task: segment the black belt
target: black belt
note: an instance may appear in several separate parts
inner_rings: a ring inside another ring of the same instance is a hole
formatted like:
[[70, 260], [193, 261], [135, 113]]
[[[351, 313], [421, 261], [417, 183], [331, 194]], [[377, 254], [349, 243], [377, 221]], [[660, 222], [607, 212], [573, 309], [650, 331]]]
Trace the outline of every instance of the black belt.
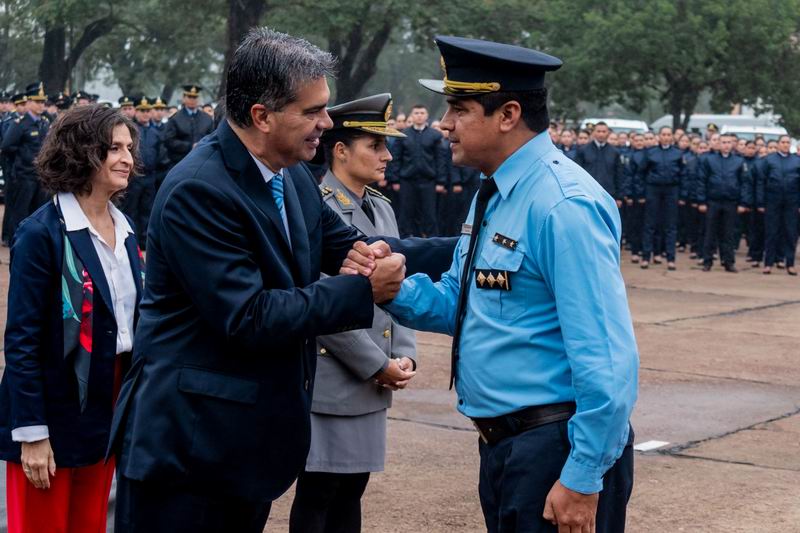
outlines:
[[514, 436], [537, 427], [554, 422], [566, 420], [572, 417], [577, 409], [574, 401], [530, 407], [509, 414], [491, 418], [472, 418], [473, 423], [478, 431], [484, 443], [492, 445], [508, 437]]

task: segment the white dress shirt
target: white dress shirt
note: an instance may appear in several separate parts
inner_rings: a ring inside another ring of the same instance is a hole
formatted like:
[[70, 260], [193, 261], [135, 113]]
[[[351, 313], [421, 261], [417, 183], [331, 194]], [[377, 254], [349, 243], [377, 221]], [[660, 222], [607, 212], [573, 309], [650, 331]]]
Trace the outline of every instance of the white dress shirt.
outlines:
[[250, 152], [248, 152], [251, 156], [256, 164], [256, 165], [261, 173], [264, 180], [268, 185], [274, 176], [280, 174], [284, 180], [284, 209], [281, 211], [279, 210], [283, 223], [285, 232], [291, 249], [291, 239], [286, 211], [286, 204], [285, 200], [286, 194], [286, 177], [283, 173], [283, 168], [277, 172], [274, 172], [270, 169]]
[[[75, 197], [72, 193], [58, 193], [57, 197], [65, 223], [67, 232], [88, 229], [108, 285], [113, 305], [114, 316], [117, 324], [116, 354], [131, 351], [133, 339], [133, 324], [136, 301], [136, 286], [129, 257], [124, 243], [129, 234], [134, 233], [126, 218], [113, 204], [109, 203], [109, 210], [114, 223], [115, 245], [113, 249], [92, 226]], [[49, 437], [48, 427], [43, 425], [16, 428], [12, 430], [12, 440], [16, 442], [35, 442]], [[95, 293], [95, 298], [99, 298], [99, 294]]]

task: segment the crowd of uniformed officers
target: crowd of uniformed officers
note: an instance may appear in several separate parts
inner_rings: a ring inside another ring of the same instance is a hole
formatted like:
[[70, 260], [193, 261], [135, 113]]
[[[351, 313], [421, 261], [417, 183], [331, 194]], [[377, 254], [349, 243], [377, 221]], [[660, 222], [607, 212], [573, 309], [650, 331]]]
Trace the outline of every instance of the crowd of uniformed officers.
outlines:
[[[676, 270], [676, 252], [688, 251], [707, 272], [717, 257], [727, 272], [736, 272], [735, 251], [744, 235], [748, 246], [747, 259], [754, 268], [763, 265], [764, 275], [777, 266], [796, 276], [794, 265], [800, 210], [800, 155], [790, 153], [791, 141], [788, 135], [772, 141], [759, 136], [752, 140], [719, 133], [717, 125], [709, 124], [704, 135], [664, 127], [656, 132], [615, 132], [603, 121], [578, 131], [553, 121], [549, 133], [554, 143], [586, 170], [615, 198], [623, 216], [626, 247], [643, 270], [666, 261], [668, 270]], [[406, 135], [387, 140], [393, 158], [378, 189], [392, 201], [401, 236], [457, 236], [479, 184], [480, 172], [475, 169], [453, 165], [447, 132], [440, 129], [424, 105], [414, 105], [409, 113], [390, 118], [388, 122]], [[155, 193], [165, 174], [217, 125], [211, 104], [200, 105], [200, 86], [184, 85], [181, 110], [170, 108], [159, 98], [124, 96], [118, 100], [121, 111], [136, 122], [141, 138], [142, 167], [122, 201], [122, 209], [133, 219], [142, 249], [146, 249], [147, 225]], [[8, 245], [18, 224], [46, 201], [32, 165], [50, 124], [61, 110], [94, 102], [98, 96], [85, 93], [46, 95], [40, 82], [15, 95], [0, 93], [0, 163], [5, 181], [5, 214], [2, 227], [2, 243]]]
[[[215, 124], [212, 105], [200, 106], [200, 94], [203, 88], [198, 85], [184, 85], [181, 110], [168, 106], [160, 97], [152, 98], [142, 95], [119, 97], [118, 104], [121, 112], [135, 122], [140, 135], [141, 166], [121, 201], [121, 208], [134, 222], [140, 247], [145, 251], [148, 220], [156, 190], [168, 171], [189, 153], [202, 138], [213, 131]], [[0, 91], [0, 167], [5, 182], [3, 190], [5, 209], [2, 225], [2, 244], [8, 247], [19, 223], [48, 201], [36, 175], [34, 163], [51, 124], [61, 111], [97, 102], [99, 96], [80, 90], [70, 95], [62, 93], [47, 95], [41, 82], [27, 85], [25, 91], [12, 95]]]
[[752, 140], [721, 133], [715, 124], [709, 124], [704, 136], [664, 126], [657, 132], [613, 132], [605, 122], [598, 123], [577, 132], [552, 122], [550, 136], [564, 153], [583, 167], [615, 198], [622, 214], [626, 245], [632, 255], [632, 261], [644, 268], [666, 261], [668, 270], [676, 270], [676, 251], [687, 252], [708, 272], [717, 256], [726, 271], [736, 273], [735, 252], [744, 236], [747, 244], [747, 260], [753, 268], [763, 265], [763, 274], [771, 274], [773, 267], [784, 268], [789, 275], [797, 275], [794, 265], [800, 218], [800, 154], [790, 153], [791, 139], [787, 134], [771, 141], [759, 136]]

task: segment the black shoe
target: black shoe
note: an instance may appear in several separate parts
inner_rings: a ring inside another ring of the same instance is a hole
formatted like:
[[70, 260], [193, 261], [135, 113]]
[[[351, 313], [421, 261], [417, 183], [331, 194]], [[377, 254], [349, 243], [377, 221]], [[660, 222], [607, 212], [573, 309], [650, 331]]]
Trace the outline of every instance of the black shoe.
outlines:
[[653, 259], [653, 263], [658, 265], [662, 263], [662, 259], [660, 257], [656, 256]]
[[643, 269], [648, 269], [649, 265], [648, 261], [642, 261], [640, 265], [640, 268]]
[[694, 253], [693, 253], [689, 256], [689, 260], [690, 259], [694, 260], [699, 258], [698, 254]]
[[733, 265], [725, 265], [724, 268], [726, 272], [733, 273], [738, 273], [738, 269]]
[[679, 246], [677, 250], [678, 252], [683, 253], [686, 251], [686, 247], [684, 246]]
[[788, 274], [792, 276], [797, 276], [798, 274], [794, 267], [788, 267], [786, 268], [787, 274]]
[[704, 264], [702, 268], [703, 273], [704, 272], [709, 272], [713, 266]]
[[673, 262], [669, 262], [667, 268], [669, 271], [674, 271], [676, 270], [676, 266]]
[[775, 266], [779, 269], [784, 269], [785, 266], [783, 262], [782, 261], [778, 261]]

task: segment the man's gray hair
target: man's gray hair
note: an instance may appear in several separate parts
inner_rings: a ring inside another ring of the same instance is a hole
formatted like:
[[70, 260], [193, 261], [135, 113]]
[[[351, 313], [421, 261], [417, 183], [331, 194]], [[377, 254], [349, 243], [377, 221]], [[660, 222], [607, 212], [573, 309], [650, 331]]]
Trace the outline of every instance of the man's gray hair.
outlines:
[[296, 100], [298, 92], [305, 84], [325, 76], [335, 75], [336, 60], [333, 56], [305, 40], [260, 26], [249, 31], [235, 52], [227, 73], [226, 100], [227, 116], [239, 127], [249, 127], [252, 123], [250, 110], [254, 104], [260, 104], [273, 111], [280, 111], [287, 105]]

